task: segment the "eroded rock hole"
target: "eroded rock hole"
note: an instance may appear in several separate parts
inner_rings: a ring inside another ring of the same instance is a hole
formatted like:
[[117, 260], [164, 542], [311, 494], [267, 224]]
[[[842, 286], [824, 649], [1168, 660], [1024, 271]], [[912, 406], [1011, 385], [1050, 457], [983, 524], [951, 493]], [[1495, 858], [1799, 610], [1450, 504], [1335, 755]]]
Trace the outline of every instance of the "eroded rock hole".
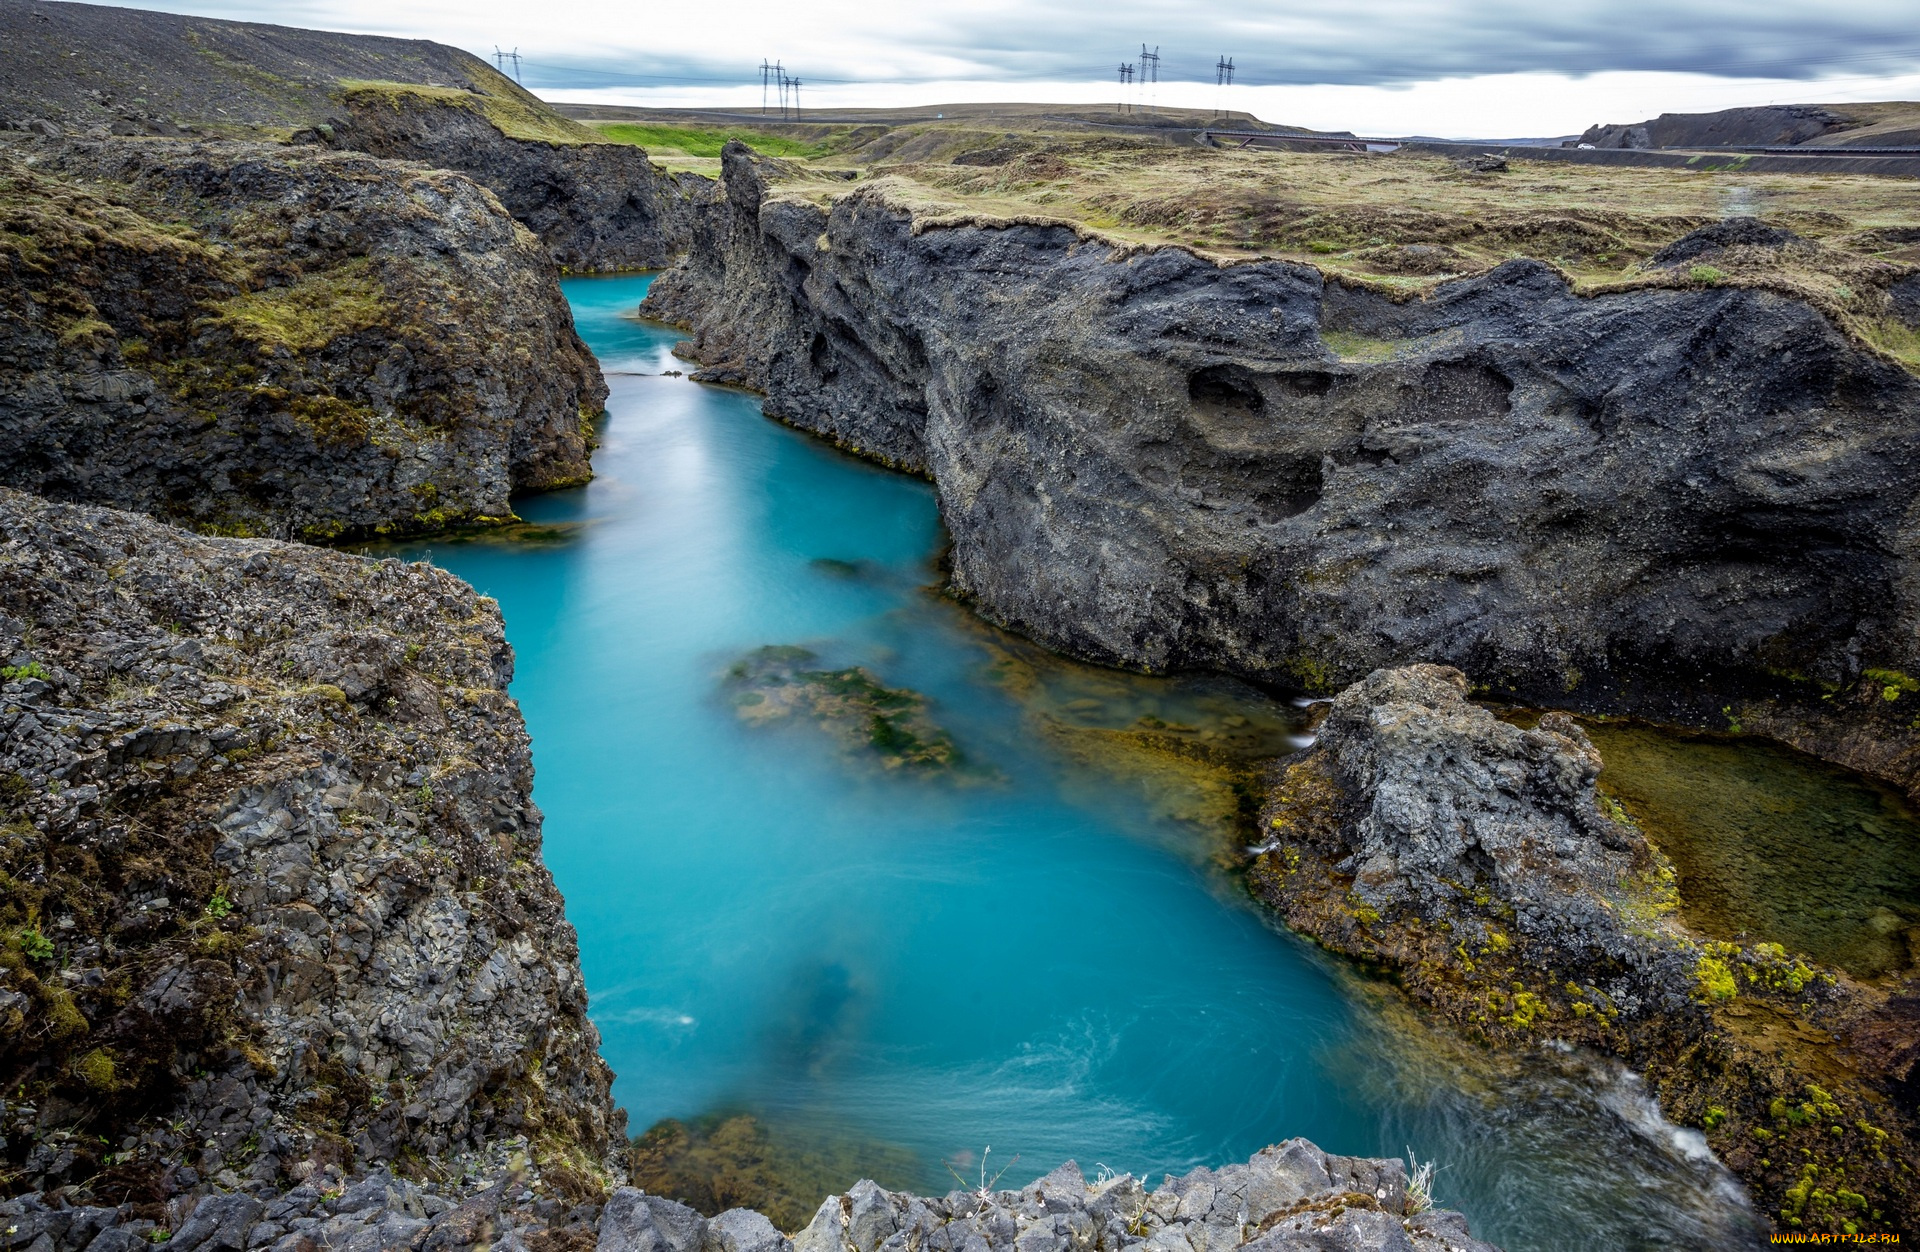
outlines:
[[1257, 417], [1265, 411], [1266, 403], [1257, 381], [1251, 372], [1236, 364], [1206, 367], [1190, 376], [1188, 387], [1190, 398], [1196, 409], [1205, 415], [1242, 418]]

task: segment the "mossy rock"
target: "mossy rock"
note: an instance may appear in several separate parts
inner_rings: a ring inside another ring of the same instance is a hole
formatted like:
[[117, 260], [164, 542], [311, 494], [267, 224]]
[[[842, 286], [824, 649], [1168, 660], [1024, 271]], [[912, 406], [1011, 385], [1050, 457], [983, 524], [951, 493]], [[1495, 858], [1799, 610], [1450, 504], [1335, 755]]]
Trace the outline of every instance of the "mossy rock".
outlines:
[[950, 735], [927, 716], [925, 696], [911, 690], [887, 687], [865, 668], [817, 669], [818, 655], [803, 647], [772, 645], [755, 650], [728, 668], [725, 681], [735, 713], [750, 725], [765, 725], [790, 719], [808, 719], [835, 739], [848, 754], [875, 762], [887, 770], [926, 774], [980, 774], [967, 762]]

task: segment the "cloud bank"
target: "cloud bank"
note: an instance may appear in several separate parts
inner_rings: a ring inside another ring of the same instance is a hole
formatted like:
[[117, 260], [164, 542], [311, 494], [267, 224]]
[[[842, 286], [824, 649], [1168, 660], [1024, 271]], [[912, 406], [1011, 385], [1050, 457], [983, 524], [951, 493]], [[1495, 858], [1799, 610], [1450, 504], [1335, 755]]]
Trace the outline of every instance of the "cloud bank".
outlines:
[[[1302, 87], [1339, 88], [1351, 102], [1413, 91], [1438, 102], [1435, 85], [1484, 83], [1538, 87], [1540, 98], [1597, 107], [1620, 92], [1582, 89], [1583, 82], [1667, 84], [1689, 100], [1712, 97], [1712, 84], [1730, 84], [1729, 102], [1887, 97], [1920, 75], [1920, 35], [1913, 0], [1829, 0], [1777, 4], [1764, 0], [1410, 0], [1243, 0], [1239, 4], [1179, 5], [1129, 0], [956, 0], [944, 5], [887, 5], [868, 0], [706, 0], [698, 6], [639, 6], [607, 0], [296, 0], [164, 0], [138, 6], [237, 19], [436, 39], [488, 56], [496, 45], [520, 49], [526, 84], [551, 98], [625, 89], [665, 104], [699, 92], [737, 104], [757, 99], [761, 58], [775, 59], [806, 82], [808, 103], [854, 105], [880, 83], [899, 89], [887, 100], [1052, 98], [1068, 87], [1093, 100], [1112, 89], [1118, 63], [1139, 61], [1141, 43], [1160, 49], [1160, 80], [1212, 86], [1217, 57], [1231, 55], [1246, 101], [1285, 102], [1297, 118]], [[1654, 100], [1614, 121], [1692, 105]], [[1399, 130], [1443, 130], [1418, 124], [1418, 107], [1401, 109]], [[1518, 124], [1494, 129], [1538, 133], [1564, 127]]]

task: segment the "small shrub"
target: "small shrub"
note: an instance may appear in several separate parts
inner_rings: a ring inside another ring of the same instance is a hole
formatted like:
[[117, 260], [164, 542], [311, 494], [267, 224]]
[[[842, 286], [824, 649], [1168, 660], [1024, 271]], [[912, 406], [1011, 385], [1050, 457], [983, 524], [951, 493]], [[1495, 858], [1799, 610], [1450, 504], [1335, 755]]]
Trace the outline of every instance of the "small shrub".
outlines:
[[204, 911], [207, 916], [217, 919], [224, 919], [234, 911], [234, 905], [223, 889], [217, 889], [205, 907]]
[[1716, 285], [1722, 282], [1727, 278], [1727, 274], [1715, 266], [1702, 264], [1692, 266], [1688, 272], [1692, 281], [1709, 285]]
[[9, 681], [22, 681], [32, 679], [47, 681], [51, 679], [51, 674], [43, 665], [36, 661], [30, 661], [23, 665], [15, 666], [0, 666], [0, 680]]

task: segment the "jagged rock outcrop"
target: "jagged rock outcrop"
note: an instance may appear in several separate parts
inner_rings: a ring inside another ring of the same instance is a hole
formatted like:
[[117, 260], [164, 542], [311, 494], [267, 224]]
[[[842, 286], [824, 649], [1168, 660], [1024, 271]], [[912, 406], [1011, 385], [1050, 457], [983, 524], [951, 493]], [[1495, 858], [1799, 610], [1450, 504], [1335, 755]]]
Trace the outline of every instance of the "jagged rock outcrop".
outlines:
[[[1265, 1149], [1243, 1165], [1194, 1170], [1151, 1191], [1131, 1175], [1106, 1176], [1089, 1184], [1073, 1161], [1019, 1190], [954, 1192], [939, 1200], [889, 1192], [868, 1181], [824, 1202], [811, 1224], [793, 1239], [791, 1252], [904, 1252], [925, 1247], [941, 1252], [993, 1252], [1135, 1248], [1148, 1252], [1220, 1252], [1241, 1248], [1270, 1252], [1312, 1249], [1378, 1249], [1382, 1252], [1491, 1252], [1490, 1246], [1471, 1237], [1465, 1221], [1456, 1213], [1424, 1210], [1424, 1200], [1410, 1199], [1405, 1166], [1399, 1161], [1332, 1156], [1300, 1138]], [[750, 1237], [725, 1245], [729, 1252], [786, 1252]]]
[[1915, 987], [1864, 987], [1791, 956], [1776, 944], [1693, 935], [1675, 915], [1674, 875], [1654, 845], [1596, 787], [1601, 758], [1578, 724], [1563, 714], [1546, 714], [1529, 730], [1502, 721], [1468, 700], [1466, 676], [1445, 666], [1418, 665], [1373, 673], [1332, 700], [1314, 747], [1276, 766], [1260, 824], [1264, 842], [1249, 851], [1248, 886], [1293, 928], [1334, 950], [1391, 970], [1412, 997], [1473, 1033], [1514, 1046], [1547, 1040], [1588, 1044], [1644, 1069], [1667, 1117], [1702, 1130], [1780, 1230], [1912, 1229], [1920, 1196], [1920, 1110], [1913, 1101], [1913, 1050], [1897, 1042], [1911, 1031]]
[[429, 1159], [521, 1135], [550, 1177], [595, 1180], [621, 1131], [562, 902], [542, 862], [528, 738], [507, 686], [513, 662], [496, 605], [442, 570], [269, 541], [201, 538], [125, 512], [53, 503], [0, 488], [0, 1062], [0, 1172], [14, 1189], [77, 1187], [100, 1203], [154, 1203], [207, 1184], [274, 1190], [330, 1164]]
[[1020, 1190], [957, 1192], [936, 1199], [886, 1191], [868, 1180], [824, 1201], [811, 1224], [791, 1240], [758, 1211], [735, 1208], [709, 1218], [674, 1200], [622, 1186], [602, 1200], [571, 1201], [549, 1193], [545, 1179], [517, 1159], [470, 1162], [467, 1182], [421, 1184], [382, 1170], [346, 1180], [332, 1166], [283, 1194], [186, 1196], [152, 1218], [105, 1206], [52, 1207], [37, 1195], [0, 1203], [0, 1248], [64, 1252], [129, 1252], [159, 1237], [183, 1252], [316, 1252], [325, 1248], [420, 1249], [596, 1249], [600, 1252], [880, 1252], [922, 1247], [954, 1252], [1020, 1252], [1142, 1248], [1148, 1252], [1221, 1252], [1244, 1247], [1266, 1252], [1348, 1249], [1375, 1252], [1495, 1252], [1471, 1236], [1460, 1214], [1429, 1209], [1410, 1191], [1402, 1162], [1333, 1156], [1298, 1138], [1264, 1150], [1247, 1163], [1168, 1179], [1152, 1193], [1130, 1175], [1104, 1176], [1089, 1185], [1072, 1161]]
[[643, 148], [601, 140], [585, 128], [575, 142], [509, 137], [472, 99], [387, 88], [346, 92], [347, 115], [333, 126], [333, 142], [385, 157], [409, 160], [463, 173], [491, 189], [510, 213], [540, 237], [560, 266], [578, 272], [659, 268], [673, 264], [689, 245], [696, 216], [720, 199], [715, 182], [691, 173], [671, 174], [652, 163]]
[[770, 414], [933, 479], [951, 537], [952, 584], [989, 617], [1075, 655], [1127, 666], [1214, 669], [1329, 692], [1381, 666], [1426, 660], [1459, 665], [1493, 690], [1545, 703], [1716, 719], [1729, 697], [1855, 682], [1864, 668], [1920, 666], [1910, 505], [1920, 484], [1911, 431], [1920, 411], [1920, 380], [1852, 340], [1807, 303], [1755, 287], [1691, 285], [1577, 296], [1549, 265], [1520, 259], [1403, 303], [1283, 261], [1221, 266], [1177, 249], [1129, 251], [1063, 225], [915, 217], [880, 178], [825, 208], [775, 193], [737, 145], [725, 154], [726, 208], [703, 224], [688, 261], [656, 282], [643, 311], [688, 326], [705, 377], [764, 389]]
[[97, 142], [17, 140], [0, 145], [0, 193], [9, 221], [0, 246], [0, 482], [51, 497], [129, 508], [221, 533], [321, 539], [422, 530], [511, 514], [510, 495], [585, 481], [591, 428], [607, 393], [540, 244], [468, 178], [355, 155], [261, 145], [122, 139]]

